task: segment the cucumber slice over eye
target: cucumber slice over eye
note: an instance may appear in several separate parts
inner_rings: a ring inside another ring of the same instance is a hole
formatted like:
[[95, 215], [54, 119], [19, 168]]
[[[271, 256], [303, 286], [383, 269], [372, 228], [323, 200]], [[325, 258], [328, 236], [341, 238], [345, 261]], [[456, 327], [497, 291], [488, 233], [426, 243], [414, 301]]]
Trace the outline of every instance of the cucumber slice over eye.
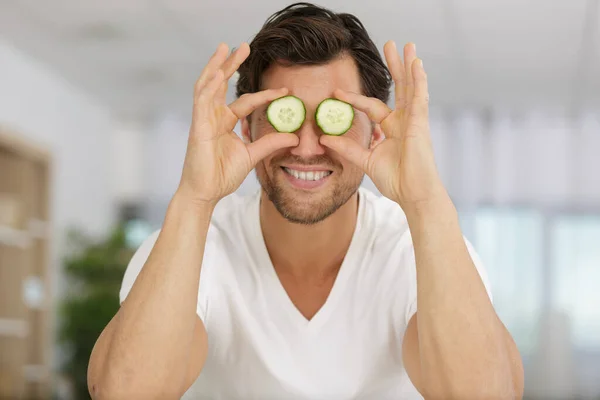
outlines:
[[325, 134], [338, 136], [347, 132], [352, 125], [354, 117], [354, 109], [350, 104], [337, 99], [329, 98], [322, 101], [317, 108], [315, 118], [318, 125]]
[[279, 132], [291, 133], [294, 132], [300, 128], [305, 119], [306, 113], [306, 109], [303, 102], [297, 97], [290, 95], [273, 100], [267, 109], [267, 118], [271, 125]]

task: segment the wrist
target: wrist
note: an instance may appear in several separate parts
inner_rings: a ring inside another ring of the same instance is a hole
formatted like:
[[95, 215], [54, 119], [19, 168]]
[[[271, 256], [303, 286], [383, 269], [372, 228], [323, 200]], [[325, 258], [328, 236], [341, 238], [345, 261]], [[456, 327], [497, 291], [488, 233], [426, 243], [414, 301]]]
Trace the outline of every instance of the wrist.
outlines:
[[458, 219], [458, 213], [450, 197], [446, 194], [435, 198], [412, 203], [409, 205], [405, 205], [402, 207], [406, 215], [409, 225], [420, 225], [430, 223], [438, 224], [450, 220]]
[[218, 200], [213, 201], [205, 200], [192, 195], [179, 187], [173, 196], [169, 205], [169, 210], [178, 213], [190, 214], [194, 217], [204, 218], [210, 219], [215, 208], [218, 202]]

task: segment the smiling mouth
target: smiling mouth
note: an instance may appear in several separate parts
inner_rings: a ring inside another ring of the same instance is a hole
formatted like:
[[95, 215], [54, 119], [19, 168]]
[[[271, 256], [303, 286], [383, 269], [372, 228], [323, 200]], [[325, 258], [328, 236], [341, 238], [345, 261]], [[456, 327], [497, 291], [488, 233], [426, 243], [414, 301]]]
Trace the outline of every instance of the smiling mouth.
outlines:
[[317, 171], [300, 171], [285, 167], [281, 167], [284, 172], [292, 176], [297, 179], [307, 181], [319, 181], [324, 179], [333, 173], [332, 171], [323, 171], [325, 170]]

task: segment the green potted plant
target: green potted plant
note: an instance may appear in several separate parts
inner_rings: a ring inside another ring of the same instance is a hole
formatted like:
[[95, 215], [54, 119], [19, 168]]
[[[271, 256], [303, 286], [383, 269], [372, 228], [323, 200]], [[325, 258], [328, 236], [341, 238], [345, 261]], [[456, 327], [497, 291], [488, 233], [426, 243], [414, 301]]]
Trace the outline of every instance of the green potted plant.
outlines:
[[65, 350], [65, 357], [61, 372], [69, 379], [76, 399], [90, 399], [87, 384], [87, 368], [92, 349], [98, 337], [119, 308], [119, 291], [124, 272], [134, 251], [127, 243], [124, 226], [118, 226], [109, 237], [101, 241], [94, 241], [79, 231], [71, 231], [69, 235], [71, 248], [63, 266], [69, 286], [61, 303], [59, 321], [59, 342]]

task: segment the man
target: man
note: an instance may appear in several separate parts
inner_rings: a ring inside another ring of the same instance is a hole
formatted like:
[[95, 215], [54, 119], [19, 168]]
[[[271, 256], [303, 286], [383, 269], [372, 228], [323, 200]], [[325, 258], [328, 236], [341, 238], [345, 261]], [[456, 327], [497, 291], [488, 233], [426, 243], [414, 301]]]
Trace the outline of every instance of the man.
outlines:
[[[169, 205], [162, 229], [144, 243], [130, 262], [121, 291], [122, 306], [97, 341], [89, 366], [89, 388], [94, 399], [177, 399], [187, 393], [193, 398], [230, 399], [510, 399], [522, 397], [523, 369], [515, 344], [493, 309], [481, 263], [460, 230], [457, 213], [437, 173], [429, 133], [427, 79], [413, 44], [405, 46], [402, 60], [393, 41], [384, 46], [387, 68], [360, 21], [350, 14], [339, 14], [301, 2], [272, 15], [250, 45], [243, 44], [229, 56], [226, 45], [219, 46], [196, 83], [189, 141], [180, 184]], [[350, 131], [339, 137], [324, 135], [314, 121], [315, 106], [330, 96], [350, 103], [357, 112]], [[276, 132], [264, 115], [269, 102], [288, 94], [298, 96], [306, 106], [306, 120], [294, 134]], [[262, 187], [258, 194], [246, 197], [233, 194], [253, 168]], [[239, 68], [238, 99], [229, 105], [224, 104], [228, 80]], [[359, 186], [366, 172], [384, 197], [380, 198]], [[395, 108], [386, 105], [391, 84], [390, 74], [395, 84]], [[232, 131], [240, 119], [243, 141]]]

